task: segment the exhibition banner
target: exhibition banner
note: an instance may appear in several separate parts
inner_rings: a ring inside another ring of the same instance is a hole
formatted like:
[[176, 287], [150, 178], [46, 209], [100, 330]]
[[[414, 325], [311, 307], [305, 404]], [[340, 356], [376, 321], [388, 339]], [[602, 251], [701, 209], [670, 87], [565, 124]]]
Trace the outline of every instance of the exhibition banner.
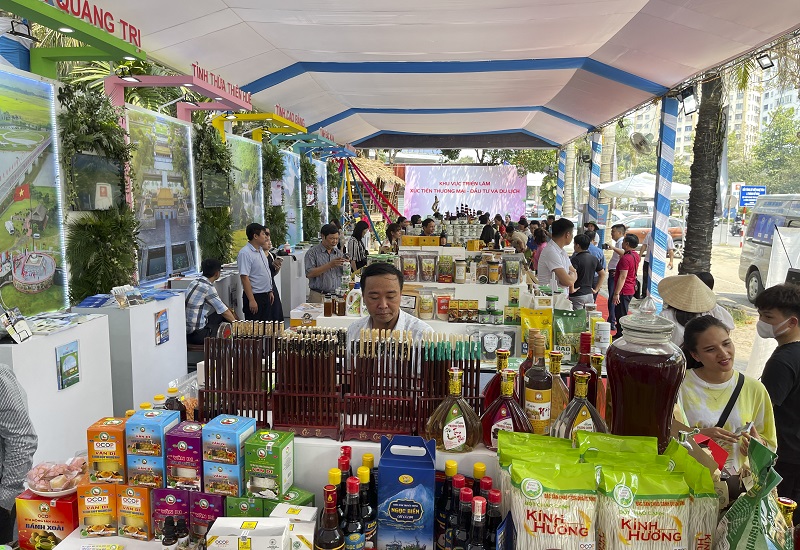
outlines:
[[[286, 213], [287, 225], [287, 239], [290, 245], [294, 246], [303, 240], [302, 227], [302, 210], [303, 202], [300, 167], [300, 156], [292, 152], [285, 150], [281, 150], [281, 153], [284, 157], [285, 170], [282, 182], [283, 200], [284, 209]], [[276, 246], [283, 243], [272, 243]]]
[[252, 140], [228, 134], [226, 138], [231, 150], [233, 170], [230, 192], [230, 204], [232, 220], [233, 242], [232, 247], [233, 257], [247, 242], [245, 229], [248, 224], [255, 222], [263, 225], [264, 219], [261, 154], [261, 144]]
[[514, 221], [525, 214], [526, 177], [520, 177], [516, 166], [506, 165], [489, 166], [449, 165], [419, 166], [407, 165], [405, 174], [404, 214], [407, 218], [417, 213], [425, 217], [431, 215], [434, 211], [433, 205], [437, 204], [438, 212], [455, 214], [461, 206], [465, 205], [472, 209], [503, 215], [509, 214]]
[[0, 298], [6, 308], [18, 307], [22, 314], [28, 316], [45, 311], [57, 310], [66, 306], [66, 288], [64, 278], [62, 241], [60, 235], [62, 220], [57, 171], [54, 85], [35, 77], [22, 76], [26, 73], [2, 69], [0, 73]]
[[316, 170], [316, 179], [317, 183], [316, 188], [316, 202], [314, 203], [320, 211], [321, 215], [322, 224], [328, 223], [328, 209], [329, 205], [327, 179], [327, 162], [313, 159], [312, 162]]
[[126, 105], [129, 132], [131, 141], [136, 147], [132, 153], [131, 165], [133, 170], [133, 207], [140, 224], [139, 238], [142, 243], [139, 258], [139, 270], [140, 284], [145, 285], [149, 281], [157, 280], [178, 271], [185, 273], [193, 272], [197, 267], [196, 248], [197, 238], [193, 164], [191, 154], [191, 124], [130, 105]]

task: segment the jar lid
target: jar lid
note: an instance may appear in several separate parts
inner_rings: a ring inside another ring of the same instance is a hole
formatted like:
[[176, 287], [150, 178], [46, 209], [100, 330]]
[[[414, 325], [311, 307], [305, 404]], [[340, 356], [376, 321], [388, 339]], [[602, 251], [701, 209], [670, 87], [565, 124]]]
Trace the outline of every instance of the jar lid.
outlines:
[[638, 332], [665, 334], [671, 334], [675, 325], [672, 321], [657, 315], [656, 305], [652, 298], [648, 295], [641, 303], [639, 307], [630, 314], [619, 319], [619, 321], [622, 325], [624, 330], [630, 330]]

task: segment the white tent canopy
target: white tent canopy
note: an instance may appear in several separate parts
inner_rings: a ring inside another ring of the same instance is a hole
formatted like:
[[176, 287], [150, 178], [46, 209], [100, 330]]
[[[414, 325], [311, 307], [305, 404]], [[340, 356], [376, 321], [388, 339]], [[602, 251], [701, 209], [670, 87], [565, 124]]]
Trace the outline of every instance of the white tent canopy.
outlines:
[[191, 75], [194, 63], [253, 94], [253, 106], [271, 112], [277, 104], [303, 117], [311, 132], [323, 127], [339, 140], [363, 147], [552, 147], [562, 145], [714, 66], [755, 49], [800, 26], [800, 1], [762, 0], [756, 7], [751, 0], [534, 0], [486, 0], [376, 2], [372, 0], [296, 0], [289, 2], [258, 0], [94, 0], [96, 7], [136, 26], [141, 34], [141, 45], [154, 60]]
[[[623, 179], [599, 185], [599, 189], [604, 196], [616, 198], [642, 198], [652, 200], [655, 195], [656, 189], [656, 176], [648, 173], [642, 173]], [[691, 187], [687, 185], [673, 182], [671, 188], [672, 188], [671, 195], [672, 200], [684, 200], [688, 199]]]

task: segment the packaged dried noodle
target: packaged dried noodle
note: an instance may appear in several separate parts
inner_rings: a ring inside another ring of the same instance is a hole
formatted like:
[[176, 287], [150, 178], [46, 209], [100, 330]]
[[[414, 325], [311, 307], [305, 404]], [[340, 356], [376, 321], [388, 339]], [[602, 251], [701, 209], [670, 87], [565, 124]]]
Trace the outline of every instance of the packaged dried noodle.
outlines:
[[591, 450], [613, 453], [630, 453], [658, 455], [658, 441], [656, 437], [638, 436], [620, 436], [611, 434], [585, 431], [580, 430], [576, 432], [577, 444], [582, 456], [588, 451]]

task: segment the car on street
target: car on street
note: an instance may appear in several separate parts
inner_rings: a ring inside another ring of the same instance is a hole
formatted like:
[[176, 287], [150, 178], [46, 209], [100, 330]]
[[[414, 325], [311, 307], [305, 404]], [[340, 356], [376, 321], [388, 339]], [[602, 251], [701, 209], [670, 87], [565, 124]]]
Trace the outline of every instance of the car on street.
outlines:
[[[628, 218], [619, 223], [625, 223], [627, 229], [627, 233], [635, 234], [639, 239], [640, 243], [643, 243], [645, 238], [652, 231], [652, 216], [635, 216], [637, 217]], [[680, 257], [683, 247], [684, 242], [685, 224], [684, 220], [673, 217], [669, 217], [669, 232], [673, 239], [675, 246], [677, 255]]]

